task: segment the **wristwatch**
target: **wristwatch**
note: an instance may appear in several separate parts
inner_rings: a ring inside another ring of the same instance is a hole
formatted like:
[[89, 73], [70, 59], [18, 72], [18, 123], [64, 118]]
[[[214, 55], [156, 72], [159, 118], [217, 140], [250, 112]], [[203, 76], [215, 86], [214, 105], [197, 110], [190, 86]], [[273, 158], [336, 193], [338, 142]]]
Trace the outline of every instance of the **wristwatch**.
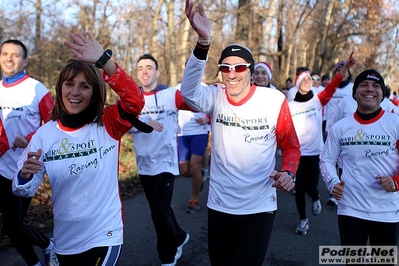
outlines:
[[296, 180], [296, 177], [291, 171], [287, 170], [283, 172], [287, 172], [287, 173], [292, 179], [295, 184]]
[[95, 66], [98, 68], [103, 68], [103, 67], [108, 61], [111, 58], [112, 54], [112, 50], [108, 49], [105, 51], [104, 51], [103, 55], [96, 61]]

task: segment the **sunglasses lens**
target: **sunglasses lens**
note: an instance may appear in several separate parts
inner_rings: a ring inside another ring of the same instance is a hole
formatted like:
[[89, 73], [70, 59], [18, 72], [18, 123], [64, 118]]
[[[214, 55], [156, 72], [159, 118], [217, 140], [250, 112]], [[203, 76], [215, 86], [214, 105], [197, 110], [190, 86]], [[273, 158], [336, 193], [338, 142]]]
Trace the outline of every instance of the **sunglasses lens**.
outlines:
[[229, 73], [229, 67], [227, 66], [221, 66], [220, 65], [219, 70], [224, 73]]
[[320, 81], [320, 78], [312, 78], [312, 80], [316, 81]]
[[238, 72], [244, 72], [248, 67], [245, 65], [236, 65], [235, 67], [235, 71]]

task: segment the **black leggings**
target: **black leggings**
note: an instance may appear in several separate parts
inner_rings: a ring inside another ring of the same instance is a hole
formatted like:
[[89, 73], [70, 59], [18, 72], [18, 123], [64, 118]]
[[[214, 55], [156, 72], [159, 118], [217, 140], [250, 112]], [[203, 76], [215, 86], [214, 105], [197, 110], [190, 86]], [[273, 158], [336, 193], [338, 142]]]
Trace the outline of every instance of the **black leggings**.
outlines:
[[317, 155], [315, 156], [301, 156], [296, 176], [295, 191], [296, 191], [295, 198], [296, 204], [301, 220], [307, 218], [306, 211], [306, 193], [310, 196], [313, 203], [319, 199], [319, 194], [318, 185], [320, 172], [319, 165], [319, 156]]
[[[399, 227], [399, 223], [389, 223], [383, 222], [371, 221], [349, 216], [342, 215], [338, 215], [338, 221], [341, 244], [343, 246], [365, 246], [369, 243], [370, 246], [398, 246]], [[378, 264], [381, 265], [394, 265], [392, 264]]]
[[41, 249], [45, 249], [49, 246], [50, 242], [49, 238], [34, 228], [23, 223], [31, 201], [31, 198], [18, 197], [13, 194], [12, 189], [12, 181], [0, 175], [0, 210], [3, 220], [3, 231], [9, 238], [15, 248], [25, 261], [27, 265], [33, 265], [39, 262], [38, 258], [33, 247], [38, 245]]
[[245, 215], [236, 215], [219, 212], [208, 208], [208, 240], [210, 261], [212, 266], [261, 266], [264, 262], [276, 212], [269, 213], [267, 212]]
[[73, 255], [63, 255], [57, 254], [57, 256], [60, 266], [112, 266], [117, 265], [122, 247], [122, 245], [117, 245], [119, 246], [114, 246], [96, 247], [82, 253], [77, 254]]
[[368, 244], [368, 240], [370, 245], [375, 246], [394, 246], [398, 244], [399, 228], [399, 223], [387, 223], [383, 222], [371, 221], [349, 216], [342, 215], [338, 215], [338, 221], [341, 243], [342, 246], [346, 245], [349, 246], [364, 246]]

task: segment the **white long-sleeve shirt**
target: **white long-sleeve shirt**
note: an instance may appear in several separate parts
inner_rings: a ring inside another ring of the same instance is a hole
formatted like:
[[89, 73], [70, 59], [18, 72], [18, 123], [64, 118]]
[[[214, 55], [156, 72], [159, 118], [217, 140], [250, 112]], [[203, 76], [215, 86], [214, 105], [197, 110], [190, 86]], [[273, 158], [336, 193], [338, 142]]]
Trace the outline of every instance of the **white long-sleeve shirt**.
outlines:
[[[117, 103], [104, 109], [102, 115], [105, 126], [100, 126], [96, 123], [87, 124], [80, 128], [74, 129], [63, 126], [59, 121], [50, 121], [43, 125], [33, 136], [29, 144], [18, 161], [18, 169], [13, 179], [13, 191], [17, 196], [32, 197], [42, 182], [46, 173], [48, 174], [52, 192], [52, 202], [54, 218], [54, 236], [56, 253], [66, 255], [82, 253], [95, 247], [119, 245], [123, 244], [123, 233], [122, 206], [118, 186], [119, 150], [120, 138], [131, 128], [132, 124], [121, 117], [119, 113]], [[137, 115], [144, 104], [143, 98], [140, 90], [136, 83], [119, 66], [113, 76], [103, 75], [104, 80], [121, 96], [120, 105], [124, 107], [125, 112]], [[18, 174], [28, 156], [29, 151], [37, 152], [40, 148], [43, 153], [39, 159], [43, 164], [42, 170], [37, 173], [26, 183], [20, 182]]]
[[379, 184], [376, 175], [387, 176], [392, 176], [399, 170], [399, 153], [395, 145], [399, 139], [399, 116], [383, 111], [377, 117], [368, 121], [361, 120], [356, 114], [347, 116], [333, 125], [323, 151], [320, 157], [320, 165], [321, 173], [329, 191], [331, 192], [336, 184], [340, 182], [336, 169], [336, 164], [339, 157], [342, 159], [342, 173], [341, 180], [345, 181], [343, 197], [339, 200], [338, 209], [338, 214], [351, 216], [363, 219], [384, 222], [399, 222], [399, 192], [386, 192], [384, 188]]
[[275, 166], [275, 154], [278, 143], [282, 151], [283, 156], [282, 169], [296, 173], [296, 167], [299, 162], [299, 144], [295, 131], [288, 105], [284, 95], [278, 90], [252, 85], [248, 97], [238, 104], [230, 101], [225, 89], [218, 85], [203, 87], [200, 84], [206, 64], [206, 60], [199, 60], [192, 54], [187, 64], [182, 83], [181, 92], [186, 101], [195, 109], [209, 114], [211, 118], [212, 145], [210, 182], [207, 206], [212, 209], [229, 214], [250, 214], [277, 210], [277, 200], [276, 189], [270, 185], [275, 181], [269, 177]]

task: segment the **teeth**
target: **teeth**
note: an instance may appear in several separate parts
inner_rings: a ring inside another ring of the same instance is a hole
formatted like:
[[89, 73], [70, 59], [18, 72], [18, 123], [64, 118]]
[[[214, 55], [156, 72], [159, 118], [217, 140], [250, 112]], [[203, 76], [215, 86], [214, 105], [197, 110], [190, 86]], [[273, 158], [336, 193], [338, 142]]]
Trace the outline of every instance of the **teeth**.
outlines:
[[375, 98], [375, 96], [370, 95], [366, 95], [365, 98]]
[[82, 101], [78, 100], [69, 99], [69, 102], [76, 104], [81, 102]]

